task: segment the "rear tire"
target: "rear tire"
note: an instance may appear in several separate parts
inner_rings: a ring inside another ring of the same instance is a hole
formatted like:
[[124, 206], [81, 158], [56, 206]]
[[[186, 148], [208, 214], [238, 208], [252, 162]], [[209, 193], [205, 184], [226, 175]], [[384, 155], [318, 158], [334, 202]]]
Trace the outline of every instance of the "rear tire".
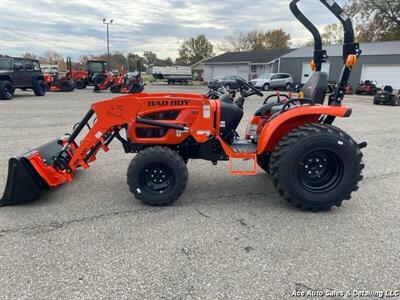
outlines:
[[291, 91], [292, 89], [292, 85], [289, 83], [288, 82], [285, 86], [285, 90], [287, 91]]
[[265, 155], [261, 155], [257, 157], [257, 163], [260, 168], [267, 173], [270, 174], [269, 163], [269, 161], [270, 157]]
[[15, 90], [11, 82], [9, 81], [0, 81], [0, 100], [11, 100], [14, 96], [14, 92]]
[[270, 89], [270, 85], [267, 83], [265, 83], [263, 87], [264, 92], [265, 91], [268, 91]]
[[145, 204], [152, 206], [160, 206], [169, 205], [177, 199], [182, 193], [187, 185], [188, 177], [188, 172], [185, 162], [177, 152], [165, 147], [155, 146], [141, 151], [132, 161], [128, 169], [127, 179], [130, 190], [134, 194], [136, 198], [140, 200]]
[[73, 81], [67, 80], [63, 80], [65, 81], [61, 81], [60, 86], [61, 91], [64, 92], [70, 92], [74, 90], [74, 86], [72, 82]]
[[46, 93], [46, 84], [41, 80], [36, 80], [34, 83], [33, 89], [35, 96], [44, 96]]
[[352, 192], [358, 190], [358, 182], [362, 179], [361, 172], [364, 167], [362, 160], [362, 154], [358, 145], [352, 138], [338, 128], [325, 124], [314, 123], [301, 126], [287, 133], [277, 144], [271, 156], [270, 168], [276, 186], [280, 194], [289, 202], [303, 210], [316, 212], [329, 210], [332, 206], [341, 206], [343, 200], [350, 200]]
[[93, 81], [94, 85], [94, 92], [100, 91], [100, 87], [99, 86], [103, 84], [104, 84], [105, 80], [106, 80], [106, 76], [104, 75], [97, 75], [94, 79]]
[[75, 83], [76, 88], [80, 90], [81, 89], [85, 89], [87, 85], [86, 84], [83, 80], [79, 79], [80, 80], [76, 80]]
[[379, 105], [380, 104], [379, 97], [380, 96], [375, 96], [373, 100], [373, 102], [375, 105]]
[[110, 88], [110, 92], [113, 93], [120, 93], [120, 90], [117, 85], [112, 85]]

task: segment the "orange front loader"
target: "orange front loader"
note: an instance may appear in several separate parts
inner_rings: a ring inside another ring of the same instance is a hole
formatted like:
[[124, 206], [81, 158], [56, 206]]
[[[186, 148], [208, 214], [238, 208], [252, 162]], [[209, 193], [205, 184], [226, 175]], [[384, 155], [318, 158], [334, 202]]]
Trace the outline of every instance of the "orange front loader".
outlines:
[[[362, 178], [361, 173], [363, 167], [361, 149], [366, 144], [358, 144], [346, 133], [331, 125], [336, 117], [351, 117], [351, 108], [341, 105], [344, 95], [344, 89], [353, 65], [361, 52], [354, 42], [351, 21], [333, 0], [319, 0], [343, 21], [345, 32], [344, 59], [343, 71], [335, 92], [329, 96], [328, 105], [324, 105], [328, 81], [327, 74], [320, 71], [322, 63], [328, 59], [323, 49], [319, 32], [297, 8], [297, 0], [292, 0], [291, 11], [314, 34], [315, 44], [313, 67], [315, 71], [310, 80], [303, 88], [302, 97], [294, 99], [289, 97], [284, 101], [267, 102], [258, 109], [250, 123], [245, 139], [240, 139], [236, 130], [242, 118], [246, 99], [255, 95], [264, 96], [259, 90], [246, 82], [239, 80], [240, 96], [236, 98], [221, 87], [215, 87], [206, 95], [177, 93], [129, 94], [93, 104], [90, 109], [72, 133], [18, 157], [10, 159], [8, 182], [0, 205], [9, 205], [31, 201], [39, 198], [42, 190], [51, 189], [73, 180], [77, 168], [87, 169], [96, 159], [97, 153], [102, 150], [107, 152], [109, 144], [116, 139], [121, 143], [126, 153], [137, 153], [128, 167], [128, 183], [130, 191], [139, 199], [148, 205], [168, 205], [178, 198], [185, 189], [188, 177], [186, 164], [189, 159], [202, 159], [216, 164], [220, 161], [229, 161], [230, 172], [235, 175], [256, 175], [258, 165], [272, 176], [279, 193], [292, 204], [304, 210], [320, 211], [341, 205], [343, 200], [348, 200]], [[88, 128], [86, 135], [78, 143], [77, 138], [84, 128]]]

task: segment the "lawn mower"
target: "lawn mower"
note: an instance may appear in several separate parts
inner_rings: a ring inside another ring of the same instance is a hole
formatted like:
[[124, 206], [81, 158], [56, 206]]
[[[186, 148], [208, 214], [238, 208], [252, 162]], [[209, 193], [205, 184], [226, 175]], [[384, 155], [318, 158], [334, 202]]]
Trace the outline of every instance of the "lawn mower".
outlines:
[[379, 90], [377, 94], [375, 96], [373, 102], [375, 105], [384, 104], [388, 104], [394, 106], [399, 106], [400, 104], [400, 92], [399, 90], [395, 91], [394, 90], [392, 86], [384, 86], [382, 90]]
[[[263, 97], [262, 91], [238, 78], [239, 95], [212, 90], [206, 95], [183, 93], [148, 93], [128, 94], [93, 104], [87, 113], [71, 133], [9, 161], [9, 173], [4, 195], [0, 202], [3, 206], [31, 201], [39, 198], [43, 190], [51, 189], [73, 180], [77, 168], [87, 169], [95, 162], [97, 153], [101, 150], [108, 152], [111, 141], [118, 140], [126, 153], [137, 153], [128, 167], [127, 180], [130, 191], [145, 204], [159, 206], [172, 204], [183, 192], [188, 180], [187, 163], [189, 159], [202, 159], [214, 164], [227, 160], [231, 175], [257, 175], [257, 163], [271, 175], [279, 193], [292, 204], [302, 209], [315, 212], [328, 210], [334, 206], [340, 206], [345, 199], [350, 199], [352, 192], [358, 190], [358, 183], [362, 178], [361, 172], [364, 167], [361, 150], [367, 143], [357, 144], [349, 135], [332, 124], [337, 117], [350, 117], [353, 109], [342, 105], [346, 83], [361, 51], [354, 41], [353, 27], [350, 19], [334, 0], [320, 0], [343, 24], [345, 33], [343, 51], [344, 66], [335, 91], [329, 97], [328, 104], [324, 105], [328, 82], [326, 73], [321, 72], [321, 66], [327, 59], [326, 51], [322, 49], [321, 36], [317, 29], [298, 9], [297, 4], [300, 0], [292, 0], [290, 7], [296, 18], [313, 34], [315, 42], [314, 58], [311, 64], [314, 72], [298, 98], [289, 97], [284, 101], [268, 101], [257, 110], [247, 129], [247, 139], [240, 139], [236, 130], [243, 116], [246, 99], [255, 95]], [[76, 139], [85, 128], [86, 133], [80, 142]]]
[[59, 77], [59, 73], [55, 70], [54, 69], [51, 73], [45, 74], [44, 75], [44, 82], [46, 90], [52, 92], [70, 92], [74, 90], [75, 88], [75, 84], [73, 80], [71, 78], [71, 73], [72, 67], [71, 60], [68, 56], [67, 61], [67, 69], [68, 69], [67, 73], [65, 77]]
[[366, 81], [361, 81], [359, 86], [357, 88], [355, 93], [358, 95], [376, 95], [376, 94], [378, 90], [375, 82], [374, 82], [370, 80], [364, 80]]

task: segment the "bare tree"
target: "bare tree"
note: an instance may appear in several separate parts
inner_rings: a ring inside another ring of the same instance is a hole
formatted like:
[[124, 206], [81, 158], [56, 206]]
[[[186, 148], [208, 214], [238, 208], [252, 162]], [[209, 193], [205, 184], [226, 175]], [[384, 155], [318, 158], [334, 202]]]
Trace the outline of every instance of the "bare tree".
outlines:
[[359, 42], [383, 41], [390, 40], [400, 40], [400, 1], [378, 0], [347, 0], [347, 10], [354, 20], [356, 27], [357, 38]]
[[27, 52], [23, 54], [22, 55], [23, 58], [34, 59], [39, 59], [39, 55], [32, 53]]
[[289, 43], [291, 38], [289, 34], [280, 29], [266, 31], [253, 30], [246, 32], [238, 32], [233, 35], [227, 37], [223, 43], [219, 46], [220, 50], [227, 52], [238, 51], [253, 51], [262, 50], [281, 49], [285, 49], [289, 48]]

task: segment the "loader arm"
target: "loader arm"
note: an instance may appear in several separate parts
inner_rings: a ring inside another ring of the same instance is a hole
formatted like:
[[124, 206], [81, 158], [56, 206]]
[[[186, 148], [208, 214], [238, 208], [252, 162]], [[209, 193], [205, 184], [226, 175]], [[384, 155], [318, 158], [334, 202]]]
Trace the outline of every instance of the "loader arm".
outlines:
[[[217, 104], [203, 95], [183, 94], [168, 94], [164, 93], [148, 94], [127, 95], [94, 103], [84, 117], [75, 127], [71, 134], [64, 136], [15, 158], [9, 160], [9, 172], [4, 195], [0, 200], [0, 206], [29, 202], [39, 198], [42, 190], [51, 189], [73, 180], [77, 168], [88, 169], [90, 163], [96, 161], [96, 156], [100, 150], [109, 151], [108, 145], [116, 138], [121, 141], [126, 152], [131, 152], [129, 147], [135, 143], [178, 144], [191, 135], [196, 142], [203, 143], [216, 132], [213, 127], [214, 121], [210, 109], [214, 111]], [[144, 127], [172, 129], [163, 138], [143, 139], [135, 136], [135, 128], [139, 125]], [[179, 115], [176, 120], [156, 120], [147, 117], [148, 114], [160, 112], [172, 109], [176, 109], [180, 111]], [[127, 129], [127, 137], [134, 139], [130, 141], [125, 140], [119, 133], [121, 129]], [[77, 142], [82, 132], [87, 126], [88, 130], [79, 143]]]

